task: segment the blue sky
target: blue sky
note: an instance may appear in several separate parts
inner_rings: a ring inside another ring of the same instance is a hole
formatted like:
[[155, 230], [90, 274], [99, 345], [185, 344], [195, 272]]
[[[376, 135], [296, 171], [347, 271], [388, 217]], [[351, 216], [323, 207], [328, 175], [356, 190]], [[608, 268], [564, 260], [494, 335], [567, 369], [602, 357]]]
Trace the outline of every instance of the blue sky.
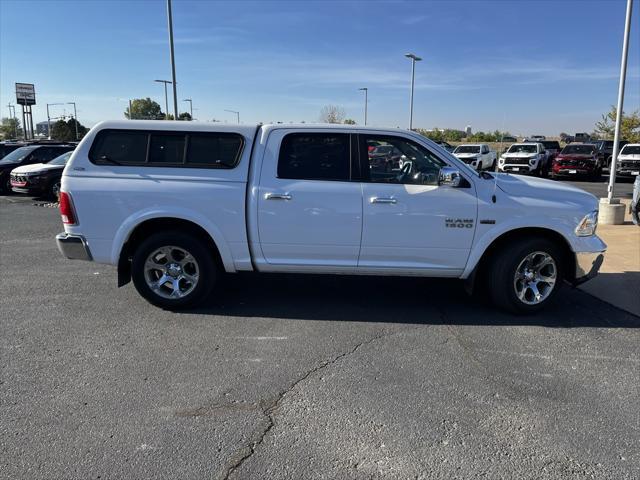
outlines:
[[[434, 2], [400, 1], [342, 2], [334, 1], [226, 2], [174, 0], [173, 5], [178, 94], [179, 100], [192, 97], [197, 120], [235, 121], [235, 116], [224, 109], [240, 110], [242, 123], [317, 121], [323, 104], [339, 105], [360, 124], [363, 120], [363, 94], [358, 87], [369, 87], [369, 125], [408, 127], [410, 61], [403, 56], [410, 51], [423, 57], [416, 70], [414, 126], [420, 128], [473, 126], [474, 130], [506, 129], [515, 134], [552, 134], [593, 130], [594, 123], [616, 100], [625, 9], [625, 0], [575, 1], [452, 1]], [[90, 126], [103, 119], [121, 118], [130, 98], [150, 96], [164, 106], [163, 87], [152, 80], [170, 77], [165, 1], [161, 0], [133, 1], [57, 1], [0, 0], [0, 98], [2, 116], [8, 116], [7, 102], [15, 102], [14, 82], [35, 83], [38, 103], [34, 108], [34, 121], [46, 120], [46, 103], [77, 101], [79, 122]], [[635, 0], [625, 106], [625, 111], [640, 109], [640, 0]], [[63, 114], [62, 107], [52, 107], [52, 116]], [[188, 110], [188, 104], [180, 101], [180, 110]]]

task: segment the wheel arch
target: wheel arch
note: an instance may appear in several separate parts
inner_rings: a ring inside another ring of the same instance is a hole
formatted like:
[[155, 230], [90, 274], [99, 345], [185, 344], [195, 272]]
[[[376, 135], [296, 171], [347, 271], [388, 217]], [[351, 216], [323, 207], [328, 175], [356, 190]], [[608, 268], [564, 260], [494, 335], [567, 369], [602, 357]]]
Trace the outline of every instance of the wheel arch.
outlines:
[[214, 256], [214, 260], [226, 271], [235, 271], [229, 250], [224, 241], [217, 238], [220, 234], [212, 233], [211, 229], [205, 227], [193, 220], [175, 216], [155, 216], [138, 221], [129, 229], [127, 234], [117, 245], [114, 253], [118, 268], [118, 286], [120, 287], [128, 283], [131, 279], [131, 258], [137, 245], [154, 233], [171, 230], [189, 233], [199, 238], [205, 242]]
[[521, 239], [540, 238], [544, 238], [549, 240], [560, 247], [563, 253], [563, 265], [565, 274], [567, 280], [571, 280], [575, 274], [575, 257], [571, 245], [564, 235], [555, 230], [543, 227], [521, 227], [504, 232], [491, 241], [491, 243], [486, 247], [473, 267], [469, 275], [471, 277], [481, 276], [493, 256], [505, 245]]

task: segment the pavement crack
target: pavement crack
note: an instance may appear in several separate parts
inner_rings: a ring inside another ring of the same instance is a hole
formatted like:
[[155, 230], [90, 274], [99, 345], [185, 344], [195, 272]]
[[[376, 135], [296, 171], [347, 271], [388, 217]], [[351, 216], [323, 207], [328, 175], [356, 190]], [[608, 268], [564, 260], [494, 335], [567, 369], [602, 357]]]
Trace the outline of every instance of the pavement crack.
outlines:
[[267, 421], [265, 427], [258, 433], [258, 438], [249, 445], [240, 450], [241, 455], [229, 466], [223, 480], [229, 479], [231, 475], [241, 467], [245, 461], [249, 459], [257, 450], [263, 442], [266, 436], [275, 425], [275, 415], [285, 397], [294, 390], [302, 383], [316, 373], [333, 365], [346, 357], [353, 355], [360, 349], [365, 346], [384, 337], [392, 335], [387, 333], [383, 330], [367, 340], [359, 343], [349, 350], [334, 357], [328, 360], [323, 361], [308, 371], [291, 384], [284, 390], [278, 393], [275, 399], [266, 405], [261, 405], [261, 410]]

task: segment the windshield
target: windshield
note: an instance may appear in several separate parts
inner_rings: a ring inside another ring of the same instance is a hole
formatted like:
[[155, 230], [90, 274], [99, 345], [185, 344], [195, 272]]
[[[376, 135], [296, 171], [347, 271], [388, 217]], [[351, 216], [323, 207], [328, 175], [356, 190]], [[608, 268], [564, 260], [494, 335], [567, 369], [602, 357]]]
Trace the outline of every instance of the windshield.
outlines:
[[622, 149], [621, 154], [628, 155], [640, 155], [640, 145], [634, 145], [632, 146], [626, 146]]
[[69, 159], [73, 152], [74, 151], [69, 151], [55, 158], [49, 162], [47, 162], [49, 166], [50, 165], [65, 165]]
[[569, 154], [574, 154], [591, 155], [595, 149], [595, 145], [590, 145], [584, 144], [586, 145], [569, 145], [564, 148], [561, 153], [564, 155]]
[[519, 144], [521, 145], [515, 144], [517, 145], [512, 145], [509, 149], [507, 153], [537, 153], [537, 149], [536, 145], [526, 144]]
[[0, 164], [8, 164], [19, 163], [38, 147], [36, 146], [28, 146], [19, 148], [8, 154], [0, 160]]
[[393, 148], [392, 146], [379, 146], [375, 148], [372, 153], [382, 154], [386, 154], [391, 153], [391, 152]]
[[462, 145], [464, 146], [459, 146], [455, 149], [454, 153], [480, 153], [480, 146], [466, 146]]

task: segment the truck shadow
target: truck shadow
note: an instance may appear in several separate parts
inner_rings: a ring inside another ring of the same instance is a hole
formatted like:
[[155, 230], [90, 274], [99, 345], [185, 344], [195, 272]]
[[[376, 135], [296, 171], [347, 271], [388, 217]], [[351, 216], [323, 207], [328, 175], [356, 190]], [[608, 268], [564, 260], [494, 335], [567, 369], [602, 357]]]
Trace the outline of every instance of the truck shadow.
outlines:
[[562, 328], [640, 328], [640, 318], [601, 301], [585, 292], [564, 285], [555, 303], [539, 314], [527, 316], [515, 316], [499, 311], [483, 300], [466, 295], [462, 281], [446, 279], [387, 277], [275, 274], [235, 274], [223, 276], [220, 280], [221, 288], [215, 298], [203, 307], [186, 311], [183, 313], [243, 317], [282, 318], [286, 319], [421, 324], [494, 325], [533, 325]]

